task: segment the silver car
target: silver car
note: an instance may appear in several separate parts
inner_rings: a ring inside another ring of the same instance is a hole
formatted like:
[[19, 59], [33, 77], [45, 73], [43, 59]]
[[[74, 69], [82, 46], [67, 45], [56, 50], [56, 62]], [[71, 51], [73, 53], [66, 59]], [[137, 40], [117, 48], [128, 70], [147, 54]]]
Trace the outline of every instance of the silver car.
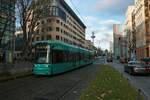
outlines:
[[148, 65], [141, 63], [138, 61], [129, 61], [131, 62], [127, 62], [129, 63], [124, 66], [124, 71], [132, 75], [139, 74], [150, 74], [150, 65]]

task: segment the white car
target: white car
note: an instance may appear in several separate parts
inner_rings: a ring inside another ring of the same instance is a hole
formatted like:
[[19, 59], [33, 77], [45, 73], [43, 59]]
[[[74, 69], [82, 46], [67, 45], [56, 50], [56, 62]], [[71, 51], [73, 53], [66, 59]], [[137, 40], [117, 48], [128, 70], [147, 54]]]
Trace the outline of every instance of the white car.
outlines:
[[132, 75], [139, 74], [150, 74], [150, 66], [139, 62], [140, 61], [129, 61], [131, 62], [127, 62], [129, 63], [124, 66], [124, 71]]

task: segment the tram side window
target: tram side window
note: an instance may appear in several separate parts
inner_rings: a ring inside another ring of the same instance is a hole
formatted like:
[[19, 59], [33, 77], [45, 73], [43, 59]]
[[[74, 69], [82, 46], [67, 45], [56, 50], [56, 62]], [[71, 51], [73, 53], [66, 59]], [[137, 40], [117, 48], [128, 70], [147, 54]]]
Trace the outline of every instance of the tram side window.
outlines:
[[84, 55], [84, 60], [87, 61], [89, 60], [89, 56], [86, 52]]
[[70, 51], [64, 51], [63, 55], [64, 63], [66, 62], [67, 63], [76, 61], [75, 60], [75, 56], [76, 54]]
[[69, 62], [74, 62], [74, 53], [70, 51], [69, 56]]
[[81, 60], [80, 59], [80, 53], [77, 53], [77, 61]]
[[65, 62], [63, 63], [68, 62], [68, 58], [69, 52], [68, 51], [64, 51], [62, 57], [63, 55], [63, 62]]
[[77, 60], [77, 53], [73, 53], [73, 61], [76, 62]]
[[85, 59], [84, 58], [84, 54], [82, 52], [81, 54], [81, 60]]
[[81, 53], [79, 53], [79, 60], [81, 61], [82, 60], [81, 57]]
[[71, 57], [71, 53], [72, 52], [68, 51], [68, 62], [72, 62]]
[[53, 64], [62, 63], [63, 63], [63, 57], [62, 54], [63, 56], [63, 51], [61, 50], [53, 50]]

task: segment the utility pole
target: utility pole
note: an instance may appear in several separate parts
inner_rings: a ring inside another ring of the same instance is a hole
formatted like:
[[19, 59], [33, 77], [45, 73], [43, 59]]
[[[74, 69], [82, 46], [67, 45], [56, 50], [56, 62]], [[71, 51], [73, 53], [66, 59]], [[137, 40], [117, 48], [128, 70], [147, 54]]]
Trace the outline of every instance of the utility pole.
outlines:
[[94, 45], [95, 33], [93, 30], [92, 35], [91, 37], [93, 41], [93, 45]]

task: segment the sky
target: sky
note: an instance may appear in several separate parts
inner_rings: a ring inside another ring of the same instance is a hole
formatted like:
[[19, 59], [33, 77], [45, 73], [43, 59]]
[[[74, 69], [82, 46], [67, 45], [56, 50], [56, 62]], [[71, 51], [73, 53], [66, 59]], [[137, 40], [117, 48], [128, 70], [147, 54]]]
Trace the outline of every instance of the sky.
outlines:
[[73, 10], [80, 18], [86, 26], [87, 27], [86, 32], [86, 39], [92, 40], [91, 39], [92, 32], [95, 32], [95, 37], [96, 35], [95, 42], [96, 43], [94, 43], [96, 47], [101, 47], [103, 50], [108, 49], [108, 51], [110, 47], [109, 42], [113, 40], [113, 34], [112, 25], [115, 24], [124, 24], [126, 10], [129, 5], [133, 5], [134, 1], [135, 0], [65, 0]]

